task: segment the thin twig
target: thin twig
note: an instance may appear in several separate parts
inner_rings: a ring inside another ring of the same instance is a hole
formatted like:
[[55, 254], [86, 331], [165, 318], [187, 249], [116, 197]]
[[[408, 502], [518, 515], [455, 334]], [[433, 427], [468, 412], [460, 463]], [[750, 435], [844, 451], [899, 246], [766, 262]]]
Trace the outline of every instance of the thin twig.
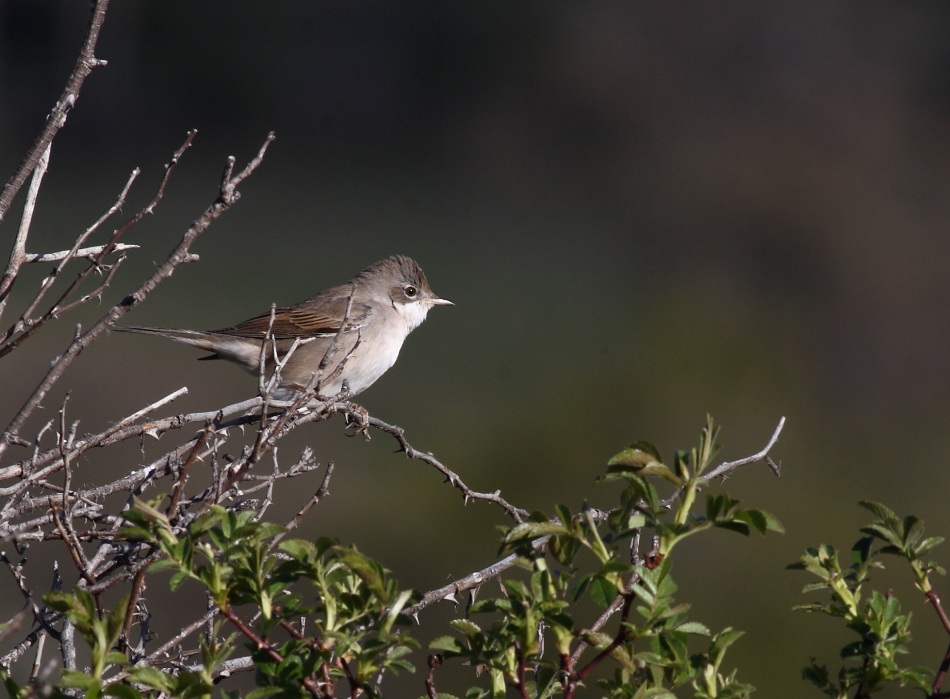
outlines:
[[[732, 461], [722, 463], [696, 479], [699, 485], [706, 484], [716, 478], [723, 478], [739, 467], [764, 460], [771, 470], [778, 475], [778, 470], [768, 454], [777, 442], [787, 420], [783, 415], [777, 425], [766, 445], [755, 454]], [[682, 489], [675, 491], [660, 503], [662, 507], [668, 508], [682, 496]]]
[[285, 526], [285, 531], [275, 537], [268, 545], [268, 550], [271, 550], [279, 544], [288, 534], [299, 526], [307, 512], [317, 505], [329, 492], [329, 482], [335, 468], [334, 462], [329, 462], [326, 469], [323, 480], [315, 493], [290, 521]]
[[[260, 651], [264, 652], [267, 656], [276, 662], [283, 662], [283, 656], [267, 641], [247, 625], [228, 605], [219, 611]], [[298, 681], [313, 696], [317, 698], [320, 694], [320, 688], [316, 681], [308, 677], [302, 677]]]
[[13, 285], [18, 277], [21, 266], [27, 261], [26, 244], [41, 183], [46, 173], [50, 157], [51, 144], [48, 144], [36, 164], [28, 191], [20, 224], [11, 252], [8, 265], [0, 281], [0, 316], [3, 312]]
[[[200, 235], [204, 232], [238, 200], [239, 193], [234, 186], [249, 175], [261, 162], [268, 146], [275, 136], [271, 133], [247, 167], [232, 180], [222, 184], [222, 189], [228, 188], [228, 197], [220, 196], [187, 230], [179, 243], [166, 260], [138, 289], [114, 306], [87, 331], [71, 343], [66, 350], [54, 363], [28, 400], [8, 425], [0, 442], [0, 457], [4, 453], [25, 423], [41, 403], [49, 391], [79, 354], [117, 320], [145, 299], [162, 281], [170, 276], [178, 266], [191, 259], [189, 250]], [[194, 134], [190, 134], [182, 148], [186, 148]]]
[[[621, 609], [625, 601], [625, 594], [618, 594], [591, 625], [589, 629], [590, 632], [597, 632], [604, 627], [611, 617]], [[575, 648], [569, 657], [570, 666], [571, 670], [576, 666], [588, 645], [587, 641], [582, 639]], [[639, 563], [639, 552], [640, 532], [638, 531], [631, 540], [631, 563]], [[639, 581], [639, 574], [633, 573], [627, 578], [624, 589], [627, 592], [631, 591], [633, 586]]]
[[[520, 558], [519, 554], [511, 554], [492, 564], [477, 571], [468, 574], [448, 584], [424, 593], [419, 602], [404, 609], [403, 613], [413, 618], [417, 617], [420, 612], [438, 602], [443, 601], [458, 603], [457, 594], [478, 589], [483, 583], [496, 577], [506, 570], [516, 565]], [[536, 551], [544, 549], [551, 537], [544, 536], [532, 541], [532, 546]]]
[[704, 482], [708, 482], [715, 478], [725, 475], [739, 467], [756, 462], [765, 460], [771, 450], [778, 440], [785, 424], [786, 419], [783, 415], [780, 419], [772, 435], [766, 445], [759, 451], [752, 455], [732, 461], [722, 463], [711, 471], [707, 472], [700, 480]]
[[[69, 258], [80, 258], [92, 260], [100, 256], [105, 248], [105, 244], [79, 248], [74, 251], [67, 250], [50, 253], [37, 253], [27, 254], [24, 259], [24, 263], [28, 264], [33, 263], [44, 263], [61, 262]], [[121, 243], [114, 245], [111, 251], [113, 253], [140, 249], [140, 245], [132, 244]]]
[[[149, 203], [113, 232], [108, 242], [103, 246], [98, 256], [82, 271], [75, 278], [39, 318], [30, 317], [62, 268], [71, 258], [56, 266], [44, 282], [36, 298], [14, 326], [7, 333], [4, 344], [0, 348], [0, 356], [14, 350], [26, 339], [32, 336], [47, 322], [76, 306], [100, 295], [124, 258], [120, 258], [110, 266], [110, 272], [99, 289], [66, 306], [66, 301], [93, 272], [103, 268], [105, 258], [111, 254], [121, 237], [144, 217], [151, 214], [163, 195], [168, 182], [176, 165], [183, 154], [191, 145], [196, 135], [196, 130], [190, 130], [186, 135], [185, 140], [165, 166], [163, 178]], [[133, 181], [140, 171], [136, 168], [115, 204], [75, 241], [73, 250], [77, 250], [98, 227], [122, 205]], [[177, 264], [191, 261], [192, 257], [187, 257]], [[11, 337], [15, 331], [23, 330], [19, 336]]]
[[75, 65], [70, 75], [63, 92], [48, 116], [44, 127], [14, 175], [0, 193], [0, 223], [5, 218], [13, 199], [27, 179], [31, 175], [41, 156], [47, 149], [55, 136], [65, 123], [69, 113], [79, 96], [84, 80], [94, 68], [106, 65], [106, 61], [97, 59], [94, 54], [95, 48], [110, 0], [95, 0], [92, 5], [90, 19], [86, 30], [86, 34]]
[[[430, 452], [421, 452], [411, 446], [405, 436], [403, 428], [389, 424], [379, 419], [370, 417], [369, 424], [374, 427], [392, 435], [408, 458], [420, 460], [431, 466], [444, 476], [446, 481], [462, 492], [464, 501], [479, 500], [494, 503], [500, 507], [517, 523], [522, 523], [529, 515], [527, 510], [517, 507], [510, 503], [501, 496], [499, 491], [488, 493], [478, 492], [467, 486], [457, 474], [442, 463]], [[349, 409], [344, 407], [344, 411]]]
[[[0, 340], [0, 356], [10, 352], [21, 344], [23, 340], [34, 334], [50, 319], [58, 314], [65, 312], [60, 306], [63, 301], [92, 270], [102, 268], [103, 261], [107, 256], [118, 249], [118, 245], [111, 248], [106, 244], [87, 249], [81, 247], [100, 226], [123, 206], [133, 183], [140, 173], [140, 168], [135, 168], [112, 206], [84, 231], [78, 236], [70, 250], [53, 254], [62, 257], [42, 282], [33, 299], [27, 306], [18, 319], [4, 334]], [[33, 318], [34, 314], [48, 291], [59, 277], [65, 265], [77, 257], [82, 250], [90, 251], [97, 250], [96, 254], [88, 258], [92, 264], [60, 297], [46, 313], [38, 318]], [[109, 266], [111, 276], [117, 268], [117, 263]], [[35, 261], [36, 255], [28, 255], [26, 261]], [[139, 246], [120, 246], [127, 250]], [[46, 259], [48, 256], [42, 254], [41, 258]], [[16, 338], [16, 333], [22, 333]], [[106, 284], [112, 279], [107, 279]]]
[[435, 671], [441, 666], [443, 659], [442, 654], [430, 654], [427, 659], [428, 671], [425, 683], [428, 699], [438, 699], [438, 694], [435, 685]]

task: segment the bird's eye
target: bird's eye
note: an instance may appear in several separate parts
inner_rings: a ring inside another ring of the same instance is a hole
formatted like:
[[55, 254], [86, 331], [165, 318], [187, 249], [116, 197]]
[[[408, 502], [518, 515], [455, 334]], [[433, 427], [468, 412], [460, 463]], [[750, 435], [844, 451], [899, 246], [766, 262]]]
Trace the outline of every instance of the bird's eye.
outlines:
[[405, 294], [409, 297], [414, 297], [417, 295], [418, 291], [416, 287], [412, 285], [407, 285], [404, 289]]

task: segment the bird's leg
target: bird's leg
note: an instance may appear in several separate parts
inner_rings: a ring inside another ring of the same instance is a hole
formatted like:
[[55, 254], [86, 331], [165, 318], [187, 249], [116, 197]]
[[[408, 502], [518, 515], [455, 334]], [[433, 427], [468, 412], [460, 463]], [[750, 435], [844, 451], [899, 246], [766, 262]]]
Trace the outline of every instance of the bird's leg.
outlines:
[[348, 402], [348, 410], [344, 413], [348, 428], [355, 428], [353, 432], [348, 435], [351, 436], [362, 433], [367, 442], [371, 439], [368, 429], [370, 425], [369, 420], [369, 414], [367, 410], [356, 403]]

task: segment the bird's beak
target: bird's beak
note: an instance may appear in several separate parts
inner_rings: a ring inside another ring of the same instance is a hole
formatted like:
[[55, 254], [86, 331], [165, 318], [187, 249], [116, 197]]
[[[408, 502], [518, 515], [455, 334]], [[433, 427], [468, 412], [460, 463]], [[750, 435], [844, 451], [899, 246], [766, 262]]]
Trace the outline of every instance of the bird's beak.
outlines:
[[448, 300], [440, 298], [432, 298], [428, 300], [429, 304], [433, 306], [440, 305], [452, 306], [456, 304]]

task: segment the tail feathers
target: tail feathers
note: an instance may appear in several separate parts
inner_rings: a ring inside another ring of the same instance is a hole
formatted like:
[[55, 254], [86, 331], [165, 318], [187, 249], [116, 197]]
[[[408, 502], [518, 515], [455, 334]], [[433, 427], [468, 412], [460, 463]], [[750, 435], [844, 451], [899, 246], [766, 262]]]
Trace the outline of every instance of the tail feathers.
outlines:
[[161, 336], [211, 352], [215, 352], [214, 341], [207, 332], [156, 327], [132, 326], [111, 326], [118, 331]]
[[132, 326], [112, 326], [115, 330], [160, 336], [213, 353], [200, 359], [223, 359], [235, 362], [252, 372], [257, 372], [259, 368], [261, 347], [261, 341], [210, 332], [154, 327]]

